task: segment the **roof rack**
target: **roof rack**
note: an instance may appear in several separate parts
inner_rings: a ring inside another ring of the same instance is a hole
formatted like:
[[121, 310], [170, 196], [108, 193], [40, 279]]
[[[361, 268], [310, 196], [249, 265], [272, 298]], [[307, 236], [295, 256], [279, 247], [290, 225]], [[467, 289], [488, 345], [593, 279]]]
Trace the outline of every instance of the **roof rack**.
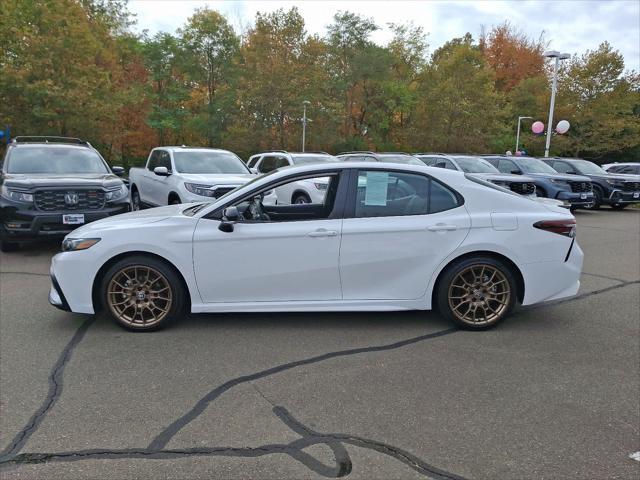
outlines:
[[377, 152], [377, 154], [382, 154], [380, 155], [388, 154], [405, 155], [410, 156], [414, 156], [414, 154], [412, 154], [400, 151], [387, 151], [383, 152]]
[[448, 155], [448, 154], [440, 152], [419, 152], [411, 154], [415, 156], [420, 155]]
[[344, 151], [346, 152], [341, 152], [336, 155], [356, 154], [370, 154], [375, 155], [375, 152], [369, 151]]
[[90, 145], [89, 142], [82, 140], [78, 138], [71, 137], [55, 136], [17, 136], [12, 139], [12, 143], [65, 143], [69, 144]]
[[293, 152], [296, 154], [315, 154], [332, 155], [327, 152], [323, 151], [306, 151], [302, 152]]

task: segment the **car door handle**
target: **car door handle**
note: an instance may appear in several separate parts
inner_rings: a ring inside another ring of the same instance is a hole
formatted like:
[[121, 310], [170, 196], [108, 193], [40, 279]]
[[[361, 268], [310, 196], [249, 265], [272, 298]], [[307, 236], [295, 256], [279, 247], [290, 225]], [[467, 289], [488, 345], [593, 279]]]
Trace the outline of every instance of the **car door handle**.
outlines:
[[439, 224], [432, 225], [427, 227], [427, 230], [435, 232], [446, 231], [454, 231], [458, 229], [457, 225], [446, 224], [442, 223], [437, 223]]
[[307, 236], [312, 237], [330, 237], [337, 236], [338, 232], [333, 230], [319, 229], [314, 231], [307, 233]]

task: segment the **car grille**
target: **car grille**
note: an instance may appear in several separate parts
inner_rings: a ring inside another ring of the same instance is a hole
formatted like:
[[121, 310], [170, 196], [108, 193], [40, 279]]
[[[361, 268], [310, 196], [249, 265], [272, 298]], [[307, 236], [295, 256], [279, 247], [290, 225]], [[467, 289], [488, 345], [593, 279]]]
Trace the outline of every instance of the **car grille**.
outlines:
[[103, 209], [105, 202], [105, 192], [97, 189], [89, 189], [85, 190], [43, 190], [35, 192], [35, 204], [37, 209], [43, 211], [73, 211], [96, 210]]
[[229, 186], [227, 187], [217, 187], [214, 191], [214, 198], [218, 198], [235, 189], [238, 186]]
[[592, 190], [592, 183], [590, 182], [568, 181], [569, 184], [572, 192], [582, 193], [583, 192], [591, 192]]
[[514, 182], [510, 184], [510, 189], [514, 192], [523, 195], [530, 195], [535, 193], [536, 188], [534, 183], [528, 182]]
[[622, 189], [625, 191], [640, 191], [640, 182], [625, 182], [623, 185]]

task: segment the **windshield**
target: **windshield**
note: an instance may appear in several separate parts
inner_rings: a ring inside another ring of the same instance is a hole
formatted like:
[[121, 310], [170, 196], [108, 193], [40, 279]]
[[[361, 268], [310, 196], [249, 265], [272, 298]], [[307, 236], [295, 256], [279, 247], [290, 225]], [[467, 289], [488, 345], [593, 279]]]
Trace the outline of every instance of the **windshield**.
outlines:
[[499, 173], [499, 170], [485, 160], [477, 158], [471, 157], [454, 157], [460, 167], [464, 172], [469, 173]]
[[424, 166], [424, 163], [415, 157], [408, 155], [396, 154], [398, 155], [388, 154], [380, 154], [379, 157], [380, 161], [383, 162], [403, 164], [416, 165]]
[[299, 165], [314, 164], [318, 163], [331, 162], [335, 162], [339, 160], [335, 157], [330, 155], [319, 155], [315, 154], [313, 155], [292, 155], [292, 159], [294, 164]]
[[570, 163], [575, 166], [578, 173], [585, 174], [606, 175], [607, 172], [597, 165], [589, 161], [583, 160], [575, 160]]
[[100, 156], [94, 151], [88, 148], [53, 146], [20, 146], [11, 152], [8, 160], [7, 173], [20, 174], [105, 174], [110, 172]]
[[519, 157], [516, 162], [521, 169], [525, 173], [531, 173], [552, 174], [556, 175], [559, 173], [550, 166], [544, 162], [538, 159], [534, 158], [527, 158]]
[[246, 166], [239, 157], [230, 152], [210, 150], [212, 151], [174, 151], [174, 158], [175, 168], [177, 172], [188, 174], [245, 174], [250, 173]]

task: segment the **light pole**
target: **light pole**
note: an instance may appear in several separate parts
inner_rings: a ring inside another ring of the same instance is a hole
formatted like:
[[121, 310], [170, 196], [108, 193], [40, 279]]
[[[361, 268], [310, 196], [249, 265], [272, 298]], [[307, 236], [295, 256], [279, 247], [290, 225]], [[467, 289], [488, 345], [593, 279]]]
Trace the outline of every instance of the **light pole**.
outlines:
[[554, 66], [551, 97], [549, 115], [547, 126], [547, 133], [545, 151], [545, 157], [549, 157], [549, 152], [552, 132], [553, 114], [554, 113], [555, 97], [557, 86], [557, 77], [559, 62], [560, 60], [564, 60], [570, 58], [570, 54], [566, 53], [561, 53], [557, 51], [549, 51], [544, 53], [544, 57], [555, 59]]
[[305, 152], [306, 129], [307, 122], [306, 113], [306, 109], [308, 104], [309, 106], [311, 102], [307, 100], [305, 100], [301, 103], [303, 103], [303, 117], [302, 124], [303, 122], [302, 143], [302, 152]]
[[521, 124], [521, 120], [524, 119], [531, 119], [534, 117], [526, 116], [520, 116], [518, 117], [517, 134], [516, 141], [516, 145], [514, 153], [515, 154], [517, 155], [518, 150], [519, 146], [519, 141]]

